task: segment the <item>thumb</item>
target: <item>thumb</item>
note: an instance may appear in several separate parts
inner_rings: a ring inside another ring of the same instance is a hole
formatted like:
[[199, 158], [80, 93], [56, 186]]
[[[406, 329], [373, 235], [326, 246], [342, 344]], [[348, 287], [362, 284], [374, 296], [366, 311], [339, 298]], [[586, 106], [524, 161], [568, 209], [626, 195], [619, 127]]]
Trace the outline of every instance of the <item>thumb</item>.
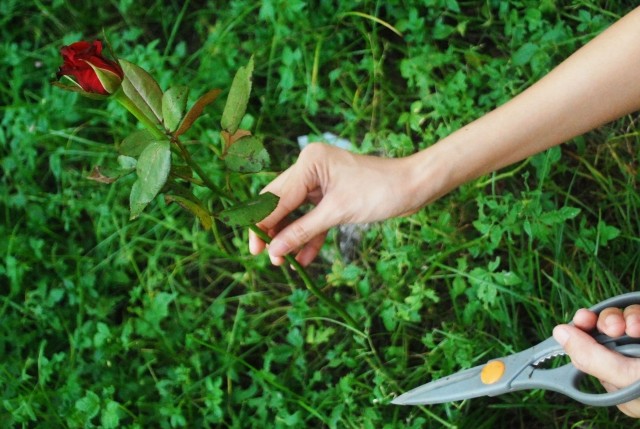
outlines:
[[268, 251], [271, 258], [279, 258], [289, 253], [294, 250], [304, 246], [318, 236], [324, 235], [328, 229], [336, 225], [334, 217], [324, 208], [328, 206], [322, 202], [310, 211], [281, 230], [272, 240], [269, 246]]
[[582, 371], [618, 388], [628, 385], [634, 379], [630, 378], [632, 374], [630, 359], [601, 345], [590, 335], [582, 330], [570, 325], [557, 325], [553, 331], [553, 335], [557, 342], [562, 345], [575, 367]]

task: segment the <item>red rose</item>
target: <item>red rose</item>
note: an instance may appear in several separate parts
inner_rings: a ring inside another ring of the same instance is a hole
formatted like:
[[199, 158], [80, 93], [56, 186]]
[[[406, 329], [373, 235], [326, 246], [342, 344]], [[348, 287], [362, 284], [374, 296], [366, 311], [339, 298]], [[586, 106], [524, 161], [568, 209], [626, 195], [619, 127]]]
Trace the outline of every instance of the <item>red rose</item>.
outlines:
[[74, 82], [82, 88], [85, 92], [108, 95], [116, 91], [122, 81], [124, 74], [122, 68], [115, 62], [106, 58], [101, 54], [102, 50], [102, 43], [97, 40], [92, 43], [81, 41], [62, 47], [60, 51], [62, 55], [64, 63], [59, 69], [57, 75], [58, 79], [64, 76], [69, 76], [73, 78]]

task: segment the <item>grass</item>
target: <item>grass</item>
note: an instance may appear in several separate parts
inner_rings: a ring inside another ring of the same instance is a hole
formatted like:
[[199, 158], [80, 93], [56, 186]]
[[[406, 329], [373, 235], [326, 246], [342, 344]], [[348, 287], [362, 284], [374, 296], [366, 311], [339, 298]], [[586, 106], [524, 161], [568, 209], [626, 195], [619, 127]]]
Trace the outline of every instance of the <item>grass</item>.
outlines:
[[[321, 258], [308, 272], [361, 326], [354, 330], [308, 292], [295, 272], [271, 267], [266, 257], [248, 256], [245, 231], [219, 227], [217, 237], [202, 229], [188, 214], [159, 200], [136, 221], [128, 221], [128, 183], [106, 187], [84, 179], [95, 164], [115, 165], [114, 143], [124, 138], [135, 125], [115, 104], [81, 99], [52, 87], [60, 45], [107, 34], [118, 54], [151, 70], [165, 89], [170, 84], [188, 84], [199, 94], [212, 87], [228, 88], [235, 71], [254, 55], [256, 65], [252, 100], [246, 120], [263, 136], [271, 154], [273, 171], [229, 182], [240, 198], [250, 197], [296, 158], [298, 135], [330, 131], [356, 142], [355, 151], [398, 157], [424, 148], [521, 91], [632, 7], [631, 2], [431, 1], [392, 6], [381, 2], [236, 1], [223, 6], [212, 2], [86, 2], [81, 6], [64, 1], [26, 3], [8, 0], [0, 5], [2, 61], [0, 151], [0, 253], [0, 419], [5, 427], [330, 427], [343, 428], [445, 427], [612, 428], [633, 423], [614, 409], [585, 407], [552, 392], [533, 391], [429, 407], [397, 407], [388, 404], [396, 394], [432, 379], [529, 346], [549, 336], [553, 325], [568, 320], [576, 309], [635, 288], [639, 273], [638, 118], [635, 114], [517, 165], [469, 183], [411, 217], [386, 221], [366, 229], [349, 258], [340, 251], [341, 234], [334, 230]], [[215, 104], [196, 125], [192, 138], [216, 145], [221, 104]], [[195, 154], [217, 181], [216, 166], [202, 150]]]

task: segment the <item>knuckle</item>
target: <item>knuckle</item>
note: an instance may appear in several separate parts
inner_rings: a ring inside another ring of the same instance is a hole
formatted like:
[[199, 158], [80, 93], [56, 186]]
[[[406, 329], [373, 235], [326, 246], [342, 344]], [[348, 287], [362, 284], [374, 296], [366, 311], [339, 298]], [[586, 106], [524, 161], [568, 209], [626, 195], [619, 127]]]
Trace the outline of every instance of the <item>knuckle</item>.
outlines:
[[578, 352], [578, 353], [571, 355], [570, 354], [572, 364], [579, 370], [586, 373], [590, 373], [590, 369], [589, 360], [585, 354]]
[[290, 247], [294, 247], [298, 245], [306, 243], [309, 241], [310, 237], [309, 231], [297, 222], [290, 226], [291, 230], [291, 234], [294, 238], [295, 243], [289, 243], [294, 245]]
[[623, 312], [624, 316], [626, 317], [633, 314], [634, 315], [640, 315], [640, 305], [636, 304], [634, 304], [625, 308]]
[[564, 346], [565, 351], [570, 358], [573, 365], [579, 370], [586, 373], [590, 373], [591, 365], [593, 358], [592, 348], [593, 344], [588, 345], [576, 338], [573, 337], [568, 339], [568, 340]]
[[327, 153], [332, 149], [329, 145], [322, 143], [317, 142], [313, 142], [305, 146], [301, 152], [299, 157], [299, 161], [306, 162], [313, 162], [324, 159], [327, 155]]

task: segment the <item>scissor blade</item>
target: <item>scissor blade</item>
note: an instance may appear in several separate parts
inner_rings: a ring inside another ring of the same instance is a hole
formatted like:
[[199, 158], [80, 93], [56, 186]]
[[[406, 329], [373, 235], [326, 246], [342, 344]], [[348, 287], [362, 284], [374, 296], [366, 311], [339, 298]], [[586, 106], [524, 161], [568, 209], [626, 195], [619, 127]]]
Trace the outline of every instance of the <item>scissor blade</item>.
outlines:
[[466, 399], [469, 398], [469, 392], [470, 388], [476, 388], [479, 382], [481, 372], [484, 365], [482, 365], [456, 373], [438, 380], [428, 383], [413, 389], [395, 398], [391, 403], [397, 405], [413, 405], [436, 404]]

